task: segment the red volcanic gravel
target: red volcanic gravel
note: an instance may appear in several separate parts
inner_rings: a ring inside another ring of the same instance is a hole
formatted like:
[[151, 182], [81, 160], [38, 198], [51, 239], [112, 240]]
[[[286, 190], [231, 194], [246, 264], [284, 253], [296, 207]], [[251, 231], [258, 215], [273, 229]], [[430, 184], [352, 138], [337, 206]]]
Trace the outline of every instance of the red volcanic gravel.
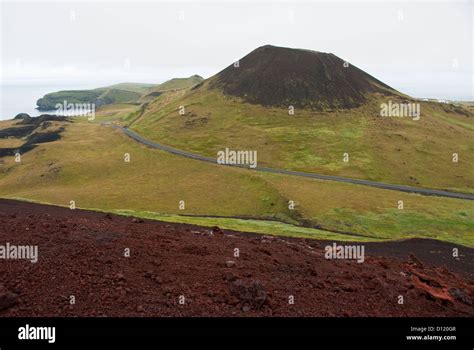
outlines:
[[[275, 237], [179, 224], [174, 224], [8, 200], [0, 200], [0, 245], [37, 245], [39, 254], [36, 264], [26, 260], [0, 259], [0, 316], [280, 316], [474, 316], [473, 249], [460, 247], [460, 258], [456, 260], [450, 256], [453, 245], [427, 240], [365, 244], [365, 262], [324, 259], [324, 247], [332, 242]], [[399, 296], [403, 296], [404, 304], [398, 304]], [[233, 256], [237, 247], [240, 256]], [[71, 305], [71, 295], [76, 303]]]

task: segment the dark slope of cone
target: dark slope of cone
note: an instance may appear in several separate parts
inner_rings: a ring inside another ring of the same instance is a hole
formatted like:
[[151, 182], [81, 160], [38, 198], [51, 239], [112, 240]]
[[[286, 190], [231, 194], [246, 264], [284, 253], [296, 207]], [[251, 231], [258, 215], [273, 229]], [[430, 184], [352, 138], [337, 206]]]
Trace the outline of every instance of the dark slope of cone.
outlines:
[[395, 90], [356, 67], [351, 65], [344, 67], [344, 61], [333, 54], [299, 49], [291, 49], [266, 45], [253, 51], [239, 61], [238, 68], [233, 64], [228, 67], [210, 79], [210, 87], [221, 90], [226, 94], [239, 97], [250, 103], [270, 106], [306, 108], [318, 110], [322, 110], [357, 107], [365, 103], [369, 94], [376, 93], [381, 93], [385, 95], [398, 94]]

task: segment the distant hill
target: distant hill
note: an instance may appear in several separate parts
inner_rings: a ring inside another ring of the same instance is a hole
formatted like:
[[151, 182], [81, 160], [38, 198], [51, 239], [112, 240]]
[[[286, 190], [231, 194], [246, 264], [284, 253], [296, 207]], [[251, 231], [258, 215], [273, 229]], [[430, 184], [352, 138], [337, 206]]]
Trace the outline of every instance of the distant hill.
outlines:
[[181, 89], [191, 87], [200, 83], [204, 80], [201, 76], [197, 75], [193, 75], [193, 76], [186, 78], [175, 78], [167, 81], [159, 85], [152, 90], [155, 90], [164, 92], [165, 91]]
[[247, 102], [266, 106], [293, 107], [321, 110], [358, 107], [365, 103], [368, 94], [377, 92], [384, 94], [398, 94], [394, 89], [333, 54], [301, 49], [293, 49], [266, 45], [256, 49], [241, 59], [237, 68], [233, 63], [210, 79], [210, 87], [222, 90], [225, 94], [240, 97]]
[[130, 102], [136, 101], [141, 95], [139, 92], [108, 88], [97, 88], [99, 89], [87, 90], [69, 90], [50, 93], [41, 98], [37, 102], [37, 109], [40, 111], [47, 111], [56, 109], [56, 104], [63, 104], [64, 102], [76, 104], [77, 103], [94, 103], [97, 107], [108, 104]]
[[171, 90], [181, 89], [193, 86], [203, 81], [203, 78], [197, 75], [194, 75], [188, 78], [175, 78], [160, 84], [151, 84], [126, 82], [100, 88], [88, 90], [68, 90], [50, 93], [41, 98], [37, 102], [37, 109], [40, 111], [47, 111], [56, 109], [56, 104], [63, 104], [65, 100], [68, 103], [93, 103], [98, 107], [111, 104], [124, 103], [145, 102], [140, 98], [148, 96], [155, 97], [163, 92]]
[[138, 83], [128, 82], [123, 82], [125, 83], [120, 83], [109, 86], [106, 88], [112, 89], [116, 89], [135, 92], [142, 94], [147, 92], [151, 89], [157, 86], [157, 84]]
[[175, 78], [155, 86], [148, 90], [146, 94], [142, 97], [141, 101], [145, 102], [146, 101], [150, 101], [160, 95], [164, 92], [183, 89], [187, 88], [192, 87], [200, 83], [205, 80], [201, 76], [197, 75], [192, 76], [187, 78]]

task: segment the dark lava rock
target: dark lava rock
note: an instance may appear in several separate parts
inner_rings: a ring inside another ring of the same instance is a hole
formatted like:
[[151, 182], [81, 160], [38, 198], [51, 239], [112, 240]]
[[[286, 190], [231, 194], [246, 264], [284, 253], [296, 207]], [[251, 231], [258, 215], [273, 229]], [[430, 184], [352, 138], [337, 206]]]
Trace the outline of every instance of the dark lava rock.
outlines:
[[257, 281], [252, 281], [236, 280], [230, 284], [230, 291], [232, 295], [237, 298], [240, 302], [256, 309], [260, 309], [265, 302], [267, 298], [267, 293], [262, 285]]
[[149, 270], [150, 271], [146, 271], [143, 276], [146, 278], [152, 278], [154, 275], [153, 271]]
[[36, 127], [40, 126], [42, 123], [50, 121], [66, 122], [70, 121], [66, 118], [68, 117], [53, 115], [55, 114], [43, 114], [37, 117], [31, 117], [27, 114], [25, 113], [21, 113], [14, 118], [15, 119], [19, 119], [22, 121], [18, 123], [20, 124], [29, 125], [33, 125]]
[[410, 262], [411, 262], [418, 266], [419, 267], [423, 268], [423, 263], [412, 253], [410, 253], [409, 258]]
[[222, 274], [222, 278], [226, 281], [228, 281], [232, 282], [236, 280], [237, 280], [238, 277], [233, 273], [229, 271], [227, 271]]
[[31, 122], [32, 118], [29, 114], [25, 113], [18, 113], [14, 118], [14, 120], [23, 120], [23, 123], [27, 124], [27, 123]]
[[450, 288], [448, 292], [449, 292], [449, 294], [457, 300], [463, 303], [468, 305], [472, 305], [472, 301], [470, 297], [463, 291], [457, 288]]
[[18, 300], [18, 295], [9, 291], [2, 285], [0, 285], [0, 310], [8, 309], [16, 304]]
[[115, 276], [115, 279], [118, 281], [124, 281], [126, 280], [125, 276], [121, 273], [117, 273]]
[[34, 133], [27, 137], [27, 144], [35, 144], [51, 142], [58, 140], [62, 137], [61, 136], [60, 134], [64, 131], [64, 127], [54, 131], [50, 131], [38, 133]]
[[23, 126], [7, 128], [0, 130], [0, 138], [7, 138], [12, 137], [17, 138], [21, 138], [25, 137], [35, 130], [36, 126], [32, 125], [27, 125], [29, 126]]
[[211, 232], [214, 234], [222, 234], [224, 233], [221, 228], [217, 227], [219, 226], [215, 226], [211, 228]]

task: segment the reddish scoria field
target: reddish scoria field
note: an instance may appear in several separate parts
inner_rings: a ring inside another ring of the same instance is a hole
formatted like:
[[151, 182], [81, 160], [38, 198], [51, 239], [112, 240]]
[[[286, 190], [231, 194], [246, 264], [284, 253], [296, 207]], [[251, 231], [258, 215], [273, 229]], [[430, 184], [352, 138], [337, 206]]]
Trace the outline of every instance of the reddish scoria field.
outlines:
[[[460, 258], [452, 258], [452, 244], [429, 240], [414, 240], [385, 243], [370, 243], [365, 245], [366, 260], [362, 263], [351, 260], [326, 260], [323, 249], [332, 242], [258, 235], [189, 225], [160, 222], [9, 200], [0, 200], [0, 245], [38, 245], [38, 263], [25, 260], [0, 259], [0, 316], [178, 316], [426, 316], [474, 316], [474, 249], [459, 246]], [[239, 248], [240, 257], [234, 257], [234, 248]], [[398, 304], [399, 296], [403, 296], [403, 304]], [[71, 305], [72, 295], [76, 302]]]

